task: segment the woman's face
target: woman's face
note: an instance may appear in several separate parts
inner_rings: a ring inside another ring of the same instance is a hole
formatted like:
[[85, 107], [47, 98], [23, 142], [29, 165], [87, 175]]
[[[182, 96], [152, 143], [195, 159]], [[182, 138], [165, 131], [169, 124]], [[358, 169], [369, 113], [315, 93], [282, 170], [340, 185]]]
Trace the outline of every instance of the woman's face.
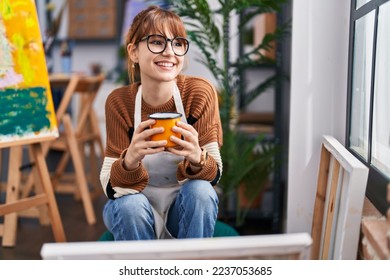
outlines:
[[[133, 53], [133, 61], [138, 62], [140, 68], [141, 80], [144, 82], [151, 80], [161, 82], [167, 82], [175, 80], [178, 74], [182, 71], [184, 62], [184, 56], [179, 56], [175, 55], [172, 49], [171, 41], [167, 41], [166, 49], [161, 53], [157, 54], [151, 52], [148, 48], [147, 43], [147, 39], [139, 42]], [[167, 32], [168, 39], [174, 39], [171, 33]], [[152, 44], [151, 40], [149, 43]]]

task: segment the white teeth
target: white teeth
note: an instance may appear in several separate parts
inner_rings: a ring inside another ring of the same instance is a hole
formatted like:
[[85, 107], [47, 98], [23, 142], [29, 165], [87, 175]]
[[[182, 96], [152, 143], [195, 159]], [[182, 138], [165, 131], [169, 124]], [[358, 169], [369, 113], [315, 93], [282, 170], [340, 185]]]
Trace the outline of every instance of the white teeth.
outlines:
[[161, 62], [156, 63], [160, 66], [167, 67], [173, 67], [173, 63]]

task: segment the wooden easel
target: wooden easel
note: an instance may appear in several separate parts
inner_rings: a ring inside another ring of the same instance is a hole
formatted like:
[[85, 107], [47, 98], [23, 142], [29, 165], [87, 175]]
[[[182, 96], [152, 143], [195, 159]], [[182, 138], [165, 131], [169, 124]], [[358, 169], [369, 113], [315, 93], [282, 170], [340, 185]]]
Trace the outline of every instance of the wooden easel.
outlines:
[[[97, 163], [99, 162], [95, 147], [96, 143], [100, 152], [100, 156], [104, 156], [104, 148], [102, 143], [100, 130], [96, 114], [93, 108], [93, 104], [99, 90], [104, 80], [104, 76], [82, 76], [74, 74], [70, 78], [68, 86], [65, 91], [64, 96], [56, 113], [58, 123], [64, 125], [64, 133], [57, 140], [50, 144], [50, 149], [65, 152], [56, 169], [52, 181], [56, 190], [60, 191], [63, 184], [58, 182], [61, 177], [66, 177], [65, 170], [66, 164], [71, 158], [75, 167], [76, 177], [80, 178], [88, 176], [82, 171], [86, 160], [85, 153], [85, 147], [89, 146], [89, 152], [90, 160], [89, 164], [90, 168], [90, 180], [94, 189], [91, 195], [95, 197], [102, 194], [99, 179], [99, 175], [96, 171], [98, 168]], [[66, 113], [66, 109], [70, 106], [70, 100], [74, 95], [78, 95], [80, 103], [78, 107], [77, 124], [73, 128], [70, 115]], [[81, 180], [76, 178], [80, 186], [87, 185], [87, 178]], [[74, 193], [74, 183], [70, 188], [65, 185], [65, 193], [67, 189]], [[80, 153], [71, 150], [76, 147], [79, 147]], [[76, 168], [77, 165], [81, 168]]]
[[[65, 242], [66, 240], [58, 208], [56, 202], [42, 147], [45, 143], [55, 140], [58, 136], [54, 110], [46, 65], [44, 49], [40, 32], [38, 16], [34, 1], [24, 1], [23, 5], [14, 1], [2, 1], [2, 10], [13, 11], [0, 21], [1, 29], [6, 35], [1, 37], [2, 43], [6, 46], [1, 49], [5, 53], [6, 61], [5, 68], [6, 78], [8, 73], [20, 75], [20, 79], [4, 80], [3, 75], [0, 79], [5, 85], [0, 88], [0, 105], [2, 109], [0, 113], [0, 149], [9, 148], [10, 153], [6, 191], [6, 202], [0, 205], [0, 216], [4, 216], [4, 223], [0, 228], [0, 234], [3, 246], [15, 246], [18, 213], [26, 211], [33, 208], [46, 209], [52, 226], [54, 237], [57, 242]], [[24, 146], [28, 146], [31, 157], [35, 164], [34, 179], [39, 186], [32, 195], [21, 197], [20, 192], [21, 177], [20, 170]], [[14, 44], [8, 39], [18, 36], [25, 44]], [[15, 58], [23, 54], [23, 63]]]
[[[4, 216], [4, 224], [0, 226], [0, 235], [3, 237], [2, 242], [3, 247], [12, 247], [16, 244], [17, 221], [17, 213], [27, 209], [43, 205], [47, 207], [50, 220], [54, 236], [56, 242], [66, 242], [66, 238], [53, 190], [41, 143], [55, 139], [54, 135], [53, 137], [44, 137], [37, 139], [19, 141], [8, 143], [0, 143], [0, 149], [5, 148], [10, 148], [7, 185], [6, 190], [6, 200], [5, 204], [0, 205], [0, 216]], [[21, 176], [19, 169], [21, 165], [23, 148], [27, 144], [34, 161], [37, 171], [34, 179], [39, 181], [42, 186], [42, 192], [25, 198], [19, 199]]]
[[[57, 83], [67, 83], [66, 89], [59, 106], [56, 112], [56, 116], [58, 125], [63, 125], [63, 130], [60, 134], [60, 137], [54, 141], [44, 144], [43, 151], [45, 157], [50, 150], [54, 150], [63, 152], [54, 172], [51, 177], [51, 180], [54, 190], [59, 193], [70, 193], [81, 199], [83, 204], [87, 222], [91, 225], [96, 224], [96, 217], [92, 201], [93, 196], [96, 197], [102, 193], [100, 182], [96, 181], [99, 177], [96, 172], [98, 159], [95, 149], [97, 143], [102, 157], [104, 150], [97, 118], [93, 106], [97, 93], [104, 79], [104, 75], [98, 76], [85, 76], [74, 74], [68, 77], [60, 76], [50, 81]], [[77, 94], [80, 98], [80, 103], [77, 119], [77, 124], [74, 128], [70, 115], [66, 112], [71, 104], [71, 98]], [[91, 181], [93, 181], [94, 190], [92, 193], [88, 187], [88, 181], [84, 164], [86, 159], [84, 149], [87, 144], [90, 149], [90, 157]], [[31, 192], [37, 182], [33, 178], [33, 174], [30, 173], [26, 183], [23, 187], [23, 196]], [[72, 161], [74, 168], [73, 174], [66, 173], [65, 170], [67, 165], [70, 160]]]

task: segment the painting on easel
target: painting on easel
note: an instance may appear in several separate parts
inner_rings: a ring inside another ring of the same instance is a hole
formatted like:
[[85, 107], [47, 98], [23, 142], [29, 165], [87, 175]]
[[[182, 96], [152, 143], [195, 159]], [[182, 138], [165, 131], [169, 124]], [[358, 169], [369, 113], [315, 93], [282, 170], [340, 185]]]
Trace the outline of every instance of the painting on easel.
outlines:
[[58, 131], [43, 47], [35, 4], [34, 0], [0, 0], [0, 147], [4, 147], [22, 144], [39, 142], [58, 137]]

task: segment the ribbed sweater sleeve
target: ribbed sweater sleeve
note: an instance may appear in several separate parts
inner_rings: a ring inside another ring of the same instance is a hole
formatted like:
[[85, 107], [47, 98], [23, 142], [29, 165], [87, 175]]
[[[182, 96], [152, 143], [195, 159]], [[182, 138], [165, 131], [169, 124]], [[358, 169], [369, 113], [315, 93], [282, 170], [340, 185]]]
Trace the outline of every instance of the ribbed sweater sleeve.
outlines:
[[131, 87], [120, 87], [122, 88], [115, 89], [107, 98], [105, 105], [106, 129], [106, 156], [119, 158], [124, 149], [128, 147], [130, 143], [129, 132], [132, 127], [133, 129], [133, 119], [134, 111], [133, 107], [135, 95], [134, 97], [131, 91]]
[[118, 158], [112, 165], [110, 175], [110, 183], [112, 187], [130, 188], [141, 192], [148, 182], [148, 173], [142, 164], [134, 170], [129, 171], [125, 169], [122, 162], [126, 151], [130, 143], [130, 133], [133, 128], [133, 118], [129, 117], [134, 115], [134, 106], [126, 106], [129, 104], [134, 104], [134, 95], [132, 92], [131, 87], [123, 87], [113, 91], [106, 100], [105, 110], [106, 114], [106, 123], [107, 141], [105, 156], [110, 157]]
[[219, 111], [218, 96], [214, 86], [211, 83], [204, 79], [196, 77], [185, 76], [181, 76], [178, 80], [178, 87], [183, 96], [183, 103], [185, 107], [185, 111], [188, 112], [187, 118], [195, 120], [194, 127], [197, 131], [199, 136], [199, 143], [201, 147], [211, 142], [217, 142], [221, 147], [222, 143], [222, 131]]
[[[190, 113], [187, 117], [197, 131], [199, 139], [199, 145], [203, 147], [208, 144], [213, 143], [218, 143], [219, 148], [222, 144], [222, 131], [220, 119], [217, 93], [214, 87], [206, 80], [200, 78], [185, 76], [181, 76], [182, 79], [178, 79], [178, 87], [183, 96], [183, 103], [185, 107], [185, 111]], [[204, 167], [200, 171], [195, 174], [190, 173], [189, 162], [186, 160], [179, 164], [177, 172], [177, 177], [179, 181], [183, 181], [184, 178], [193, 179], [201, 179], [210, 181], [210, 182], [219, 180], [222, 170], [212, 156], [209, 156]]]

